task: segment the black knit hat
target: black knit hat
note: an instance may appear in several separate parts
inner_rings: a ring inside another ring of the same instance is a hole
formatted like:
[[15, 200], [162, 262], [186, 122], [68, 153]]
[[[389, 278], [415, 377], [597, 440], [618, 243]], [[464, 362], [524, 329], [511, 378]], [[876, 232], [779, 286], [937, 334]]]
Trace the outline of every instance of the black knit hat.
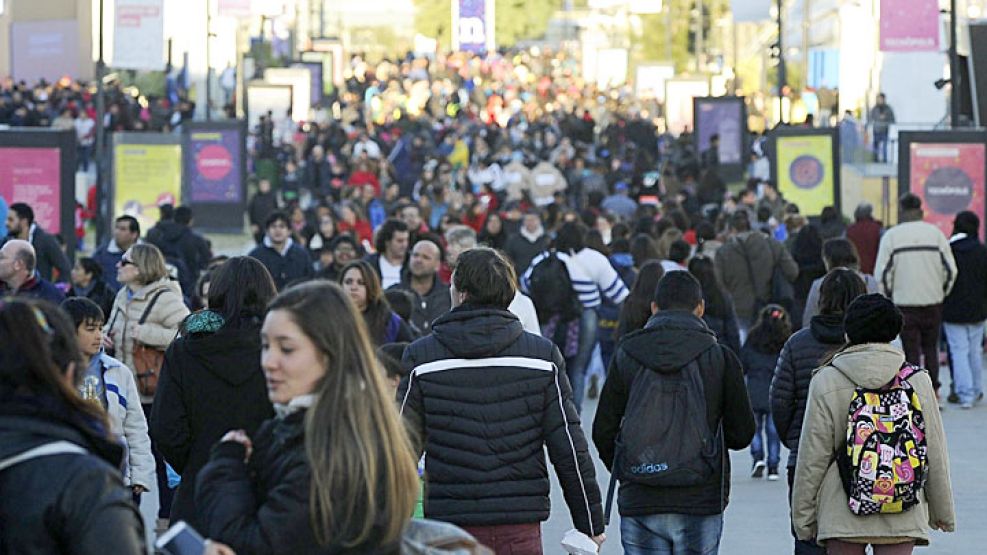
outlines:
[[878, 294], [865, 294], [854, 299], [845, 311], [844, 322], [845, 331], [850, 344], [854, 345], [866, 343], [889, 343], [897, 337], [903, 325], [903, 319], [900, 310], [885, 296]]

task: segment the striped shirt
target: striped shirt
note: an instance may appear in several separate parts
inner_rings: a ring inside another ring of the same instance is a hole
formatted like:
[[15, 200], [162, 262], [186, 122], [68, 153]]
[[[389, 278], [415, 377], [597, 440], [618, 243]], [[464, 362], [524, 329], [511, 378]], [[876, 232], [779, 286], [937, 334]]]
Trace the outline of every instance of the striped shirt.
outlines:
[[[577, 293], [581, 302], [585, 308], [594, 308], [601, 305], [601, 298], [605, 297], [614, 304], [620, 304], [628, 296], [629, 292], [623, 281], [606, 257], [602, 254], [590, 248], [585, 248], [574, 255], [562, 252], [557, 253], [558, 257], [565, 263], [574, 289]], [[548, 256], [549, 252], [543, 252], [535, 257], [520, 281], [521, 288], [524, 293], [529, 294], [531, 272], [536, 265]]]

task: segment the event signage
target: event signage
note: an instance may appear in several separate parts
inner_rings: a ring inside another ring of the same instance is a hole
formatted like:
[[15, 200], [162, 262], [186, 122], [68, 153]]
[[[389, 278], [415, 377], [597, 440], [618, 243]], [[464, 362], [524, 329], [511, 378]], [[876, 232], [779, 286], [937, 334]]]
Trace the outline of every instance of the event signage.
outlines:
[[114, 194], [113, 213], [117, 215], [130, 215], [138, 220], [142, 229], [149, 229], [158, 219], [157, 207], [163, 204], [179, 205], [181, 201], [182, 173], [182, 148], [178, 137], [154, 133], [115, 133], [114, 138], [113, 160]]
[[0, 149], [0, 195], [10, 204], [17, 202], [27, 203], [34, 209], [36, 223], [47, 231], [56, 234], [60, 232], [60, 223], [59, 210], [61, 198], [60, 185], [60, 161], [61, 151], [57, 148], [30, 148], [10, 147]]
[[987, 132], [975, 131], [937, 131], [933, 132], [902, 132], [900, 136], [899, 177], [899, 193], [911, 192], [922, 200], [924, 220], [935, 225], [948, 237], [952, 234], [954, 216], [960, 211], [973, 211], [983, 222], [986, 214], [985, 184], [987, 180]]
[[45, 230], [54, 234], [59, 234], [66, 239], [66, 249], [70, 258], [74, 255], [75, 245], [74, 239], [76, 201], [75, 196], [76, 138], [74, 130], [62, 130], [26, 128], [0, 130], [0, 195], [8, 205], [19, 202], [27, 203], [33, 208], [36, 222]]
[[495, 50], [495, 0], [452, 0], [452, 11], [453, 31], [452, 35], [453, 49], [477, 53]]
[[184, 198], [191, 207], [199, 227], [215, 230], [241, 230], [243, 225], [243, 214], [246, 208], [245, 188], [246, 166], [245, 140], [247, 135], [245, 122], [241, 120], [231, 120], [211, 122], [190, 122], [183, 125], [184, 187]]
[[721, 177], [729, 181], [742, 180], [746, 162], [745, 157], [747, 138], [745, 107], [743, 97], [730, 96], [726, 97], [694, 97], [694, 135], [697, 151], [701, 156], [711, 148], [711, 141], [714, 136], [718, 137], [717, 151], [719, 163], [718, 171]]
[[777, 185], [779, 191], [786, 200], [799, 206], [801, 213], [806, 216], [818, 216], [826, 206], [832, 206], [840, 211], [840, 183], [837, 129], [778, 128], [771, 132], [770, 138], [772, 155], [771, 178]]
[[940, 27], [938, 0], [880, 0], [880, 50], [886, 52], [929, 52], [938, 51]]
[[113, 67], [119, 69], [148, 70], [154, 71], [164, 69], [164, 20], [163, 16], [164, 0], [116, 0], [115, 9]]

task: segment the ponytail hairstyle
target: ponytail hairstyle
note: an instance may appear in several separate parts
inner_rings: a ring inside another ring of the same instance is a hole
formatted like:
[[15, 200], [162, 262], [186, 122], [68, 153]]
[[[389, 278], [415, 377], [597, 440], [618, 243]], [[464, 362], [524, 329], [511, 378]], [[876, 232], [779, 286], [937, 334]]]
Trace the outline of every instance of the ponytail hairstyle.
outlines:
[[[95, 424], [96, 432], [108, 439], [112, 436], [105, 411], [93, 404], [85, 401], [78, 395], [77, 388], [85, 372], [85, 366], [77, 340], [76, 331], [67, 315], [48, 302], [23, 299], [10, 298], [0, 300], [0, 403], [17, 395], [28, 395], [52, 398], [60, 405], [89, 424]], [[74, 373], [72, 383], [65, 379], [70, 370]]]
[[776, 355], [781, 352], [782, 348], [792, 332], [790, 319], [788, 314], [782, 306], [775, 304], [768, 304], [758, 314], [756, 322], [751, 329], [745, 344], [762, 353]]
[[268, 310], [283, 310], [323, 354], [327, 371], [314, 391], [317, 399], [305, 415], [305, 452], [311, 469], [310, 524], [321, 545], [337, 544], [347, 549], [373, 542], [382, 545], [397, 544], [413, 509], [419, 489], [416, 464], [410, 439], [384, 384], [384, 373], [374, 351], [363, 317], [340, 286], [327, 281], [313, 281], [290, 288], [274, 299]]

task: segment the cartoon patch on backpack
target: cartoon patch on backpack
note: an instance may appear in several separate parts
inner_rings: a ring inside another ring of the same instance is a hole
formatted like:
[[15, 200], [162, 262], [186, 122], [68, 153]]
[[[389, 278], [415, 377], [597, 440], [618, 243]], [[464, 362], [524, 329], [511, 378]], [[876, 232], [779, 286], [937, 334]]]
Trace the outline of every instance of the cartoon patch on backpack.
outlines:
[[918, 395], [907, 379], [922, 370], [905, 363], [890, 384], [876, 391], [857, 387], [849, 404], [845, 448], [837, 452], [837, 462], [850, 509], [856, 515], [900, 513], [908, 510], [919, 502], [918, 493], [925, 485], [928, 464], [924, 416]]

